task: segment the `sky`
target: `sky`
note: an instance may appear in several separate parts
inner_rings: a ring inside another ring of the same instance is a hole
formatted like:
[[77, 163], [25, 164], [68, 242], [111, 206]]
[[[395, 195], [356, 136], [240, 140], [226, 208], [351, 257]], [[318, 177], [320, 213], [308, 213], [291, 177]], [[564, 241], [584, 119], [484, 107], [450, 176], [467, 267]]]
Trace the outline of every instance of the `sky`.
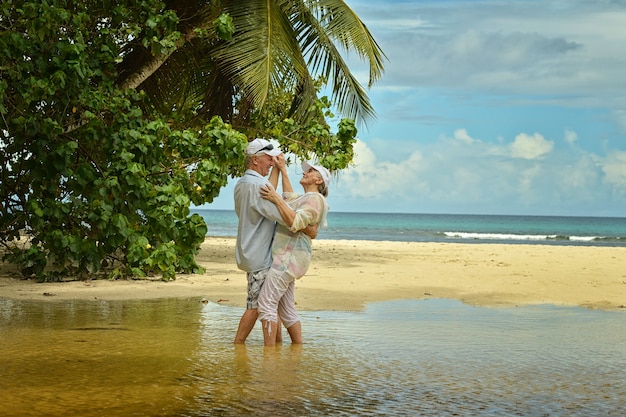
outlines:
[[[345, 1], [363, 21], [387, 56], [383, 78], [367, 91], [377, 116], [359, 129], [353, 166], [333, 176], [328, 199], [331, 211], [364, 212], [602, 216], [626, 217], [626, 0], [429, 0], [423, 1], [351, 0]], [[234, 178], [208, 209], [232, 209]], [[349, 57], [352, 72], [366, 85], [368, 67]], [[294, 185], [302, 173], [295, 165], [290, 171]]]

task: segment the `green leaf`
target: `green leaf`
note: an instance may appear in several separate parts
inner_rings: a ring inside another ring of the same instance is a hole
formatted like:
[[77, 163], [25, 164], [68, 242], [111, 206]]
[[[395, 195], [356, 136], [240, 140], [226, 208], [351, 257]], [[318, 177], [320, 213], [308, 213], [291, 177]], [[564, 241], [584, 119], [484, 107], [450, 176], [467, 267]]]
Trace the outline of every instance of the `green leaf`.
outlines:
[[223, 40], [230, 40], [235, 32], [235, 27], [232, 18], [227, 13], [223, 13], [214, 21], [215, 29], [219, 38]]

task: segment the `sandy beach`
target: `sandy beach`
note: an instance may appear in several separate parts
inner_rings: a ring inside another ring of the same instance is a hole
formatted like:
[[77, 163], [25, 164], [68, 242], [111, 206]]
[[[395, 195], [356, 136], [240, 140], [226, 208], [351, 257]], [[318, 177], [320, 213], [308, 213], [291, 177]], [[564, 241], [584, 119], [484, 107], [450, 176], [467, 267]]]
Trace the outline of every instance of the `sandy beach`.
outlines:
[[[626, 310], [626, 248], [534, 245], [470, 244], [318, 240], [314, 242], [314, 258], [309, 273], [295, 283], [297, 308], [301, 310], [361, 310], [369, 302], [404, 299], [442, 298], [457, 299], [471, 305], [490, 307], [510, 307], [534, 304], [549, 304], [611, 310]], [[207, 269], [203, 275], [178, 275], [175, 281], [165, 282], [158, 279], [138, 280], [94, 280], [57, 283], [37, 283], [31, 280], [21, 280], [8, 264], [0, 265], [0, 298], [54, 301], [73, 299], [88, 300], [113, 300], [176, 297], [196, 297], [218, 303], [243, 307], [245, 303], [245, 274], [237, 269], [234, 258], [234, 238], [209, 237], [203, 245], [197, 261]]]

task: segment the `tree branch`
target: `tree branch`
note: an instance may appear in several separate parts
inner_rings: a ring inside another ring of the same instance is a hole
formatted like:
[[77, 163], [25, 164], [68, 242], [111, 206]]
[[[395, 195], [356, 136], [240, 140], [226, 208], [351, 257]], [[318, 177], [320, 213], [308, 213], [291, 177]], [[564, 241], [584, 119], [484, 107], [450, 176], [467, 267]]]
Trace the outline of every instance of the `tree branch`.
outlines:
[[[138, 87], [158, 70], [168, 59], [174, 52], [187, 42], [197, 37], [197, 33], [194, 27], [192, 28], [182, 37], [176, 48], [173, 48], [167, 55], [154, 56], [143, 65], [139, 70], [132, 74], [119, 86], [121, 90], [130, 89], [135, 89]], [[69, 125], [63, 132], [65, 134], [70, 133], [88, 123], [88, 121], [82, 114], [80, 119], [75, 123]]]

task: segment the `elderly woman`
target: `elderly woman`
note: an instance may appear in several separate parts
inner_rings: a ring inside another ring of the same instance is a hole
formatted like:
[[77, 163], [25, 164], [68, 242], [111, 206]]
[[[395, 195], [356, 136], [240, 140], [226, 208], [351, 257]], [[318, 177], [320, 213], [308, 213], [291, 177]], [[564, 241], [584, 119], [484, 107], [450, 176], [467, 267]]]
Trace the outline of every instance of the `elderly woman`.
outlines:
[[[309, 225], [316, 224], [325, 226], [328, 206], [325, 198], [328, 194], [328, 187], [330, 180], [330, 172], [324, 167], [306, 162], [302, 162], [303, 176], [300, 181], [304, 191], [302, 195], [294, 193], [286, 169], [284, 157], [280, 156], [275, 159], [276, 172], [280, 171], [282, 179], [283, 197], [278, 194], [273, 187], [267, 185], [261, 188], [261, 196], [275, 204], [287, 226], [277, 225], [272, 248], [273, 262], [259, 296], [258, 305], [259, 317], [263, 324], [264, 342], [265, 346], [275, 346], [278, 326], [278, 315], [287, 329], [293, 344], [302, 344], [302, 330], [299, 316], [295, 309], [295, 280], [303, 276], [309, 268], [312, 252], [311, 238], [299, 230]], [[276, 186], [278, 180], [276, 175], [269, 180]]]

